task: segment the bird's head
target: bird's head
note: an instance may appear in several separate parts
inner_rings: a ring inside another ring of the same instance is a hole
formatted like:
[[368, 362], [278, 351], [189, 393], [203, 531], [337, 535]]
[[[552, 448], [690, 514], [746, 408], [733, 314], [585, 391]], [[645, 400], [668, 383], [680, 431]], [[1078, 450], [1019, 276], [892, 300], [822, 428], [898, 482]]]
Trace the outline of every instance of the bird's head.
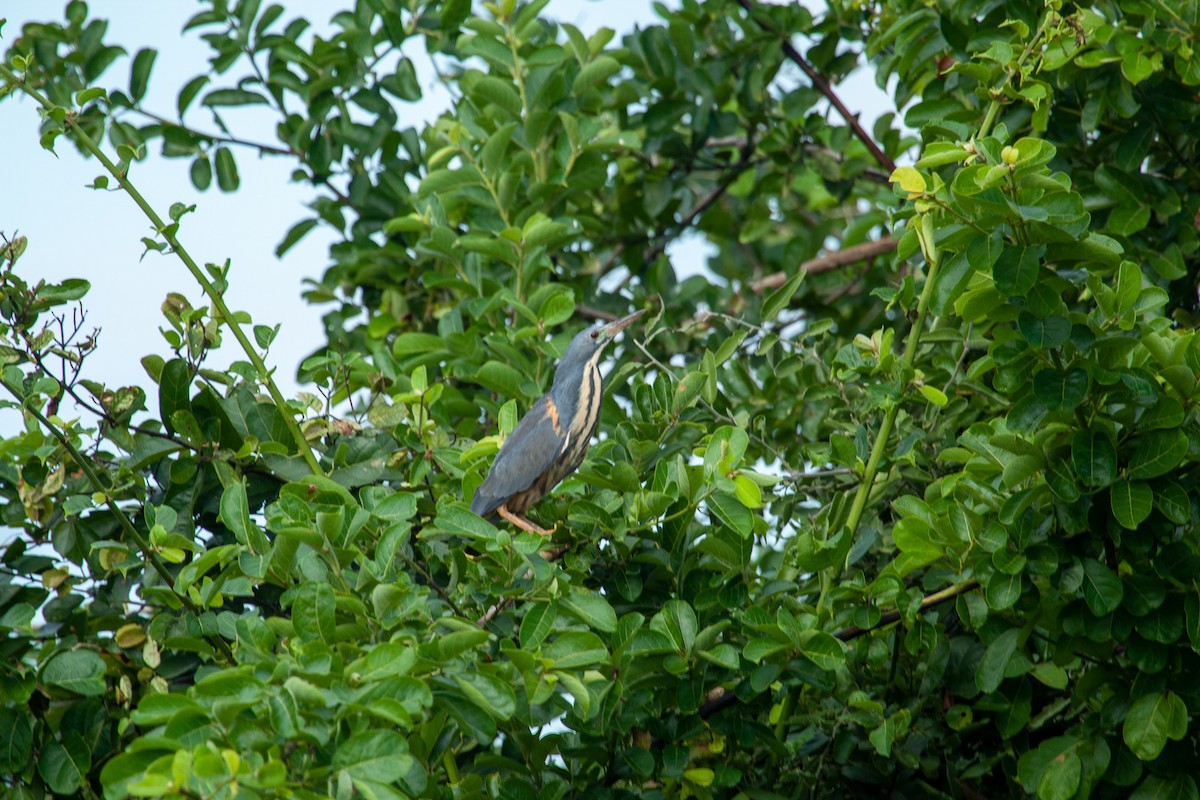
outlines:
[[605, 347], [623, 330], [646, 312], [642, 309], [610, 323], [589, 327], [577, 334], [570, 343], [556, 370], [556, 377], [581, 372], [586, 365], [596, 363], [601, 356]]

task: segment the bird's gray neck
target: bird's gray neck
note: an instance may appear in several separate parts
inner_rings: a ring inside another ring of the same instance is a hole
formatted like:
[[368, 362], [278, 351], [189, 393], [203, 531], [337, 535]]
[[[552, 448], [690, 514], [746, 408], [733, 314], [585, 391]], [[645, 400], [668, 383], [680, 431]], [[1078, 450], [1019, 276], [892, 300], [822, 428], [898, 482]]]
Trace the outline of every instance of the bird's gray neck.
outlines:
[[580, 363], [556, 370], [553, 385], [550, 393], [560, 418], [564, 424], [575, 417], [580, 399], [587, 371], [593, 368], [592, 362], [581, 362]]

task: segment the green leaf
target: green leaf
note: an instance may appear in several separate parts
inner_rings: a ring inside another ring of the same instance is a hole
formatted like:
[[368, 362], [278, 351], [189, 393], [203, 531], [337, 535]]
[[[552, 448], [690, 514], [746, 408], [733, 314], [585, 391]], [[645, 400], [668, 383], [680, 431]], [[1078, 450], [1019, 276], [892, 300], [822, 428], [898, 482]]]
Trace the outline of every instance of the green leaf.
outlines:
[[76, 93], [75, 100], [76, 104], [80, 106], [86, 105], [87, 103], [102, 97], [105, 97], [107, 93], [105, 89], [99, 87], [87, 88]]
[[100, 696], [105, 692], [105, 678], [106, 667], [102, 658], [93, 650], [72, 650], [62, 652], [52, 657], [42, 669], [40, 679], [43, 684], [88, 697]]
[[216, 169], [218, 185], [221, 191], [228, 192], [236, 191], [240, 183], [240, 179], [232, 152], [226, 147], [219, 147], [216, 152]]
[[1028, 750], [1019, 757], [1017, 776], [1025, 791], [1032, 794], [1044, 778], [1047, 771], [1054, 769], [1061, 769], [1066, 762], [1070, 754], [1074, 753], [1081, 743], [1080, 738], [1069, 736], [1047, 738], [1034, 749]]
[[976, 685], [984, 694], [991, 694], [998, 689], [1005, 676], [1009, 663], [1017, 651], [1021, 631], [1017, 628], [1010, 628], [999, 634], [987, 647], [976, 671]]
[[473, 381], [504, 397], [533, 397], [532, 393], [522, 389], [526, 381], [523, 375], [514, 368], [499, 361], [488, 361], [476, 372]]
[[1085, 601], [1092, 613], [1098, 617], [1110, 614], [1119, 607], [1123, 598], [1123, 587], [1117, 575], [1105, 565], [1093, 559], [1084, 559], [1083, 564], [1084, 577], [1082, 587]]
[[708, 377], [702, 372], [696, 371], [690, 371], [681, 378], [672, 397], [671, 406], [671, 414], [677, 417], [680, 413], [693, 405], [696, 401], [704, 387]]
[[521, 98], [511, 81], [492, 76], [486, 76], [481, 78], [472, 85], [468, 91], [473, 98], [486, 102], [494, 103], [513, 116], [520, 117], [523, 109]]
[[157, 50], [146, 48], [138, 51], [132, 63], [130, 83], [130, 97], [136, 103], [141, 101], [145, 94], [153, 65], [157, 55]]
[[40, 306], [50, 307], [78, 301], [82, 299], [90, 290], [91, 286], [88, 281], [81, 279], [68, 279], [58, 283], [44, 284], [37, 289], [36, 296]]
[[1026, 311], [1022, 311], [1018, 316], [1018, 327], [1026, 340], [1033, 346], [1039, 348], [1057, 348], [1068, 340], [1071, 330], [1071, 322], [1064, 316], [1054, 316], [1042, 319]]
[[1087, 396], [1090, 380], [1087, 373], [1082, 369], [1073, 367], [1064, 372], [1054, 368], [1049, 368], [1038, 371], [1033, 377], [1034, 396], [1049, 409], [1073, 410], [1081, 404]]
[[421, 99], [422, 93], [414, 64], [409, 58], [403, 57], [398, 62], [395, 72], [384, 77], [380, 82], [380, 86], [386, 91], [407, 102], [415, 102]]
[[146, 694], [140, 700], [137, 709], [132, 712], [130, 717], [135, 724], [147, 729], [167, 723], [179, 713], [200, 709], [198, 703], [190, 697], [178, 694]]
[[934, 532], [929, 521], [916, 516], [907, 516], [896, 522], [892, 530], [892, 539], [898, 549], [912, 560], [909, 570], [915, 569], [933, 562], [942, 557], [944, 547], [934, 539]]
[[1130, 800], [1200, 800], [1200, 794], [1195, 781], [1191, 775], [1181, 773], [1169, 778], [1149, 775], [1134, 793], [1130, 796]]
[[203, 87], [208, 83], [209, 79], [208, 75], [200, 75], [190, 80], [179, 93], [177, 104], [178, 115], [182, 119], [193, 101]]
[[748, 509], [757, 509], [762, 507], [762, 491], [758, 484], [757, 484], [744, 474], [740, 474], [734, 478], [735, 493], [738, 500]]
[[32, 757], [33, 722], [27, 709], [8, 706], [0, 706], [0, 730], [4, 730], [4, 735], [0, 737], [0, 774], [21, 774]]
[[993, 267], [993, 275], [997, 289], [1006, 295], [1015, 296], [1024, 296], [1029, 293], [1037, 279], [1042, 254], [1046, 248], [1015, 248], [1009, 247], [1002, 252]]
[[212, 176], [212, 165], [209, 157], [205, 154], [200, 154], [193, 161], [189, 172], [189, 176], [195, 188], [200, 191], [206, 191], [211, 184]]
[[579, 588], [572, 588], [571, 592], [560, 600], [561, 607], [589, 626], [603, 633], [611, 633], [616, 630], [617, 620], [616, 614], [609, 602], [602, 595]]
[[1156, 482], [1154, 502], [1156, 506], [1167, 519], [1179, 525], [1186, 524], [1190, 518], [1191, 499], [1185, 489], [1173, 481], [1167, 480]]
[[673, 649], [681, 655], [689, 655], [696, 637], [698, 624], [695, 612], [689, 604], [680, 600], [669, 600], [664, 606], [652, 619], [650, 623], [651, 630], [664, 634], [669, 640]]
[[1148, 484], [1141, 481], [1133, 481], [1122, 479], [1114, 483], [1111, 488], [1111, 506], [1114, 516], [1122, 527], [1134, 531], [1149, 515], [1153, 506], [1154, 493]]
[[446, 346], [445, 342], [441, 337], [428, 333], [410, 332], [397, 335], [392, 345], [392, 353], [396, 358], [401, 359], [411, 355], [437, 352], [445, 350]]
[[698, 652], [698, 656], [719, 667], [731, 670], [737, 670], [740, 666], [740, 659], [737, 649], [728, 643], [720, 643], [706, 651], [702, 650]]
[[1117, 470], [1117, 459], [1116, 450], [1109, 435], [1102, 430], [1080, 430], [1073, 436], [1071, 445], [1072, 461], [1077, 474], [1086, 485], [1097, 487], [1109, 486], [1115, 479]]
[[788, 645], [773, 638], [756, 638], [749, 641], [743, 649], [743, 658], [756, 664], [760, 663], [766, 658], [787, 649]]
[[749, 444], [749, 435], [740, 428], [726, 425], [717, 429], [711, 437], [706, 447], [704, 457], [705, 470], [709, 473], [726, 474], [739, 466]]
[[801, 637], [800, 651], [803, 656], [812, 662], [819, 668], [826, 671], [836, 671], [845, 665], [846, 657], [845, 645], [835, 637], [822, 631], [814, 630], [804, 631]]
[[904, 191], [911, 195], [924, 193], [927, 189], [927, 183], [923, 175], [912, 167], [900, 167], [895, 169], [889, 178], [889, 182], [896, 184]]
[[954, 163], [960, 163], [968, 159], [971, 154], [964, 148], [945, 142], [932, 142], [925, 148], [920, 159], [914, 165], [919, 168], [930, 169]]
[[1188, 710], [1182, 699], [1172, 691], [1150, 694], [1140, 697], [1129, 710], [1122, 727], [1123, 739], [1137, 758], [1143, 761], [1152, 761], [1160, 755], [1168, 739], [1179, 741], [1186, 735], [1188, 725]]
[[276, 247], [275, 252], [276, 257], [280, 258], [299, 242], [315, 227], [319, 224], [319, 220], [315, 218], [311, 218], [302, 220], [291, 227], [285, 236]]
[[1128, 261], [1123, 261], [1118, 269], [1116, 287], [1116, 297], [1117, 313], [1122, 314], [1132, 309], [1135, 305], [1142, 290], [1142, 274], [1140, 269], [1135, 263]]
[[280, 324], [272, 327], [264, 325], [253, 325], [253, 332], [255, 342], [260, 349], [267, 350], [275, 339], [280, 329]]
[[1080, 784], [1082, 775], [1082, 762], [1076, 751], [1072, 750], [1053, 760], [1047, 765], [1038, 784], [1037, 793], [1039, 800], [1069, 800], [1075, 796]]
[[573, 82], [572, 91], [576, 95], [581, 94], [596, 85], [605, 81], [620, 70], [620, 63], [610, 56], [600, 55], [583, 66]]
[[515, 694], [511, 686], [492, 675], [484, 672], [470, 671], [453, 678], [466, 697], [499, 721], [510, 719], [516, 708]]
[[550, 642], [543, 644], [542, 649], [543, 656], [551, 661], [554, 669], [563, 670], [586, 668], [607, 664], [610, 658], [607, 648], [599, 637], [589, 632], [572, 632], [562, 634]]
[[247, 547], [252, 554], [264, 554], [269, 548], [269, 542], [263, 532], [250, 518], [248, 501], [244, 482], [240, 480], [231, 483], [223, 491], [220, 502], [219, 520], [232, 532], [242, 546]]
[[807, 273], [799, 270], [787, 280], [784, 284], [767, 296], [764, 302], [761, 318], [764, 323], [773, 320], [786, 307], [802, 283]]
[[546, 327], [552, 327], [560, 324], [570, 319], [575, 314], [575, 304], [573, 293], [569, 292], [557, 292], [549, 296], [542, 304], [538, 312], [540, 318]]
[[1129, 477], [1135, 479], [1156, 477], [1167, 474], [1176, 468], [1188, 453], [1188, 438], [1183, 430], [1177, 428], [1170, 430], [1155, 430], [1138, 438], [1129, 466]]
[[242, 89], [219, 89], [208, 92], [202, 101], [202, 105], [212, 107], [258, 105], [266, 105], [270, 102], [266, 97], [258, 93]]
[[407, 742], [400, 734], [389, 730], [373, 730], [354, 735], [342, 742], [333, 756], [333, 769], [344, 769], [353, 777], [386, 784], [397, 780], [408, 771], [409, 765], [405, 759], [412, 759], [407, 754]]
[[710, 512], [724, 524], [744, 538], [750, 537], [753, 533], [753, 514], [735, 495], [724, 492], [715, 492], [707, 498], [705, 502]]
[[38, 763], [38, 771], [50, 789], [56, 794], [67, 795], [75, 793], [85, 780], [91, 767], [91, 752], [87, 744], [76, 730], [65, 728], [60, 732], [62, 741], [50, 740], [42, 751]]
[[483, 185], [483, 178], [475, 168], [463, 168], [461, 169], [439, 169], [428, 173], [421, 183], [418, 194], [423, 197], [435, 194], [448, 193], [463, 187]]
[[557, 615], [557, 602], [552, 600], [547, 603], [529, 603], [520, 627], [520, 639], [521, 647], [526, 650], [534, 650], [542, 643], [553, 628]]
[[322, 643], [331, 647], [336, 641], [336, 618], [335, 597], [332, 587], [327, 583], [310, 581], [301, 584], [296, 591], [292, 607], [292, 620], [297, 635], [303, 639]]
[[948, 396], [942, 391], [933, 386], [926, 384], [922, 384], [919, 388], [920, 394], [930, 403], [936, 407], [943, 408], [948, 404]]

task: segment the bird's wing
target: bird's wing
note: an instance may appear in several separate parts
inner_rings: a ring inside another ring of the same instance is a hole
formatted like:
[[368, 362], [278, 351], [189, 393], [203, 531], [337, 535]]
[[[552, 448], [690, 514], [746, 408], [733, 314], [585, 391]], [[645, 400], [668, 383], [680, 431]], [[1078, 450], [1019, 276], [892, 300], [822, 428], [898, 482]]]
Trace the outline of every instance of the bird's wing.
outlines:
[[522, 419], [500, 449], [484, 482], [478, 487], [471, 504], [471, 511], [481, 515], [490, 514], [515, 495], [529, 488], [535, 480], [548, 470], [564, 447], [567, 434], [565, 426], [558, 420], [557, 411], [550, 396], [546, 395], [539, 400]]

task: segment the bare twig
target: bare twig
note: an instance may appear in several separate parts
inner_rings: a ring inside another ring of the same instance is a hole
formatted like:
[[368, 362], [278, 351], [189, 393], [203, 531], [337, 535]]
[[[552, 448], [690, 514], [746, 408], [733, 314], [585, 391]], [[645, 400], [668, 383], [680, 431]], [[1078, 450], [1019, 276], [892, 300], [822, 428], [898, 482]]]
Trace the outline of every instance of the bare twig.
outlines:
[[862, 127], [857, 120], [857, 116], [852, 114], [835, 92], [830, 82], [810, 64], [806, 60], [791, 43], [786, 34], [778, 31], [768, 22], [757, 15], [752, 0], [737, 0], [739, 4], [762, 30], [780, 36], [784, 54], [802, 70], [812, 83], [827, 99], [845, 120], [855, 135], [865, 146], [879, 165], [890, 175], [897, 168], [894, 162]]
[[135, 105], [130, 110], [156, 122], [163, 126], [177, 129], [209, 142], [225, 144], [250, 148], [266, 154], [276, 155], [301, 156], [302, 154], [290, 148], [285, 148], [274, 145], [242, 139], [234, 136], [217, 134], [201, 131], [144, 109]]
[[[806, 261], [800, 265], [797, 271], [812, 274], [818, 274], [870, 259], [893, 251], [898, 247], [898, 241], [889, 235], [881, 239], [862, 243]], [[766, 276], [750, 284], [751, 291], [758, 293], [780, 287], [794, 274], [781, 271]]]

